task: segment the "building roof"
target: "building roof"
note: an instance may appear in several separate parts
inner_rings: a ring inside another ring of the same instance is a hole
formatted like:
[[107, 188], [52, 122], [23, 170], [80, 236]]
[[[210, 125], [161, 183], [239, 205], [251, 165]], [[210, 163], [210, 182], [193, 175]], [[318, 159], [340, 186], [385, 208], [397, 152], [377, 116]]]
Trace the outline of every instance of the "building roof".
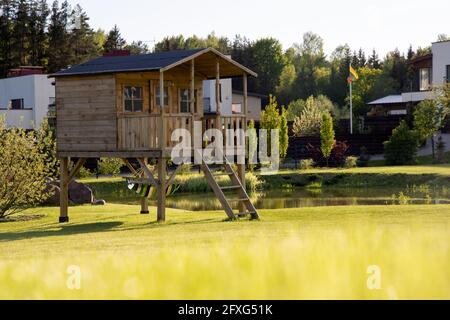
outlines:
[[393, 104], [399, 104], [403, 103], [402, 95], [390, 95], [373, 101], [368, 103], [368, 105], [374, 105]]
[[244, 72], [252, 76], [257, 76], [257, 74], [226, 56], [213, 48], [206, 49], [181, 50], [160, 52], [149, 54], [125, 56], [114, 56], [100, 57], [95, 59], [58, 72], [50, 76], [58, 77], [65, 76], [88, 75], [127, 72], [160, 71], [166, 71], [194, 59], [196, 61], [195, 66], [196, 70], [200, 72], [208, 78], [215, 78], [215, 64], [210, 63], [219, 57], [221, 64], [221, 76], [228, 77], [241, 76]]

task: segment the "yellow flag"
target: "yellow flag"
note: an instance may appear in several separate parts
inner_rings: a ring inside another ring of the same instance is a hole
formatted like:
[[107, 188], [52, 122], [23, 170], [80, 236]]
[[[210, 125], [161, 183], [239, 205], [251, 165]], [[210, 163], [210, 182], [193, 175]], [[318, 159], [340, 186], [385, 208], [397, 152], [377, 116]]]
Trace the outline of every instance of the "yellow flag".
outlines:
[[355, 78], [353, 79], [358, 80], [359, 78], [359, 76], [355, 69], [351, 66], [350, 67], [350, 74]]

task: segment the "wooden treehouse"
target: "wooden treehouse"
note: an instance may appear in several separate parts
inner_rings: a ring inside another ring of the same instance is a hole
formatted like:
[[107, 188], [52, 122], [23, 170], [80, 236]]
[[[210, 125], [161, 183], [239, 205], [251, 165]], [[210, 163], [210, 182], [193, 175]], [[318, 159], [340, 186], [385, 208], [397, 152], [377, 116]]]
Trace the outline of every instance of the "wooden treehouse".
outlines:
[[[209, 128], [226, 129], [247, 129], [247, 78], [255, 73], [212, 48], [192, 50], [164, 52], [144, 55], [101, 57], [54, 74], [56, 90], [57, 153], [61, 163], [60, 222], [68, 222], [68, 185], [88, 158], [110, 157], [121, 158], [138, 180], [146, 183], [157, 189], [157, 221], [165, 221], [165, 202], [167, 186], [171, 185], [178, 170], [167, 172], [167, 163], [175, 143], [170, 140], [173, 131], [179, 127], [194, 132], [194, 123], [201, 122], [202, 133]], [[226, 157], [221, 171], [214, 171], [203, 159], [200, 166], [207, 180], [229, 218], [234, 219], [245, 215], [257, 220], [258, 215], [245, 190], [245, 165], [239, 164], [236, 172]], [[242, 114], [222, 117], [220, 109], [220, 78], [243, 77], [244, 100]], [[203, 80], [215, 80], [215, 100], [217, 108], [215, 114], [204, 114], [203, 101]], [[227, 187], [220, 187], [216, 181], [217, 175], [228, 175], [233, 183]], [[148, 200], [145, 196], [141, 201], [141, 213], [148, 213]], [[70, 173], [68, 167], [70, 158], [78, 159]], [[157, 165], [154, 173], [147, 165], [150, 160], [155, 161]], [[132, 162], [139, 163], [139, 168], [133, 167]], [[228, 191], [235, 191], [232, 199]], [[240, 147], [245, 149], [245, 138]]]

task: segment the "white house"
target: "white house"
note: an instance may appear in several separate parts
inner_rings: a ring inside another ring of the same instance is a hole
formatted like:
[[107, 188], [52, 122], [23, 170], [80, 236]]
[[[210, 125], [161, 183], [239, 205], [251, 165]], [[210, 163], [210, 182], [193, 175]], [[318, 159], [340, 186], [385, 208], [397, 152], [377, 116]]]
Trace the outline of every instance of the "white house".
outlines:
[[[232, 79], [224, 79], [220, 81], [220, 97], [221, 115], [230, 115], [242, 113], [243, 105], [243, 93], [241, 92], [232, 90]], [[216, 84], [215, 80], [208, 80], [203, 82], [203, 104], [205, 113], [214, 113], [217, 111], [216, 102], [216, 90], [215, 86]], [[261, 103], [262, 95], [252, 93], [248, 92], [248, 100], [247, 117], [249, 120], [260, 121], [261, 115]]]
[[26, 129], [30, 129], [39, 127], [43, 119], [48, 115], [49, 109], [49, 105], [54, 105], [55, 95], [55, 89], [51, 82], [55, 81], [42, 74], [31, 74], [0, 79], [0, 116], [6, 116], [6, 122], [8, 127], [20, 127]]
[[415, 59], [411, 62], [416, 73], [409, 92], [404, 92], [398, 95], [392, 95], [378, 99], [369, 103], [373, 107], [369, 115], [407, 115], [410, 111], [409, 106], [412, 106], [424, 100], [432, 98], [433, 92], [433, 87], [441, 85], [450, 81], [450, 40], [432, 43], [432, 53]]

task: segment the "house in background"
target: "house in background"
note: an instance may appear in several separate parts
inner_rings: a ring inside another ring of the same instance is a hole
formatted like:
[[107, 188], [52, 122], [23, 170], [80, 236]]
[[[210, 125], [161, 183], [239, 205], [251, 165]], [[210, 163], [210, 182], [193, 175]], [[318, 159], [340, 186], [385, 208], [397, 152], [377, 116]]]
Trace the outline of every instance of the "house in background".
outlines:
[[31, 129], [39, 127], [44, 118], [48, 117], [50, 106], [50, 111], [55, 102], [55, 89], [53, 85], [53, 79], [49, 79], [47, 75], [43, 74], [41, 67], [19, 67], [8, 72], [8, 77], [4, 79], [0, 79], [0, 116], [6, 116], [6, 123], [8, 127], [18, 127], [26, 129]]
[[450, 41], [444, 41], [440, 42], [436, 42], [432, 44], [432, 53], [415, 59], [411, 62], [414, 70], [414, 78], [411, 84], [411, 90], [400, 94], [387, 96], [368, 103], [372, 108], [368, 114], [368, 118], [379, 116], [404, 116], [411, 115], [415, 106], [422, 101], [433, 97], [433, 87], [441, 85], [450, 82]]
[[[221, 114], [229, 116], [234, 115], [241, 114], [243, 109], [243, 101], [244, 97], [243, 92], [232, 90], [232, 79], [224, 79], [220, 81], [220, 90], [219, 88], [220, 95], [219, 99], [221, 104]], [[203, 98], [204, 112], [207, 114], [214, 114], [217, 110], [216, 106], [215, 89], [215, 80], [207, 80], [203, 82]], [[247, 119], [259, 122], [261, 118], [262, 99], [265, 96], [248, 92], [248, 108]]]

